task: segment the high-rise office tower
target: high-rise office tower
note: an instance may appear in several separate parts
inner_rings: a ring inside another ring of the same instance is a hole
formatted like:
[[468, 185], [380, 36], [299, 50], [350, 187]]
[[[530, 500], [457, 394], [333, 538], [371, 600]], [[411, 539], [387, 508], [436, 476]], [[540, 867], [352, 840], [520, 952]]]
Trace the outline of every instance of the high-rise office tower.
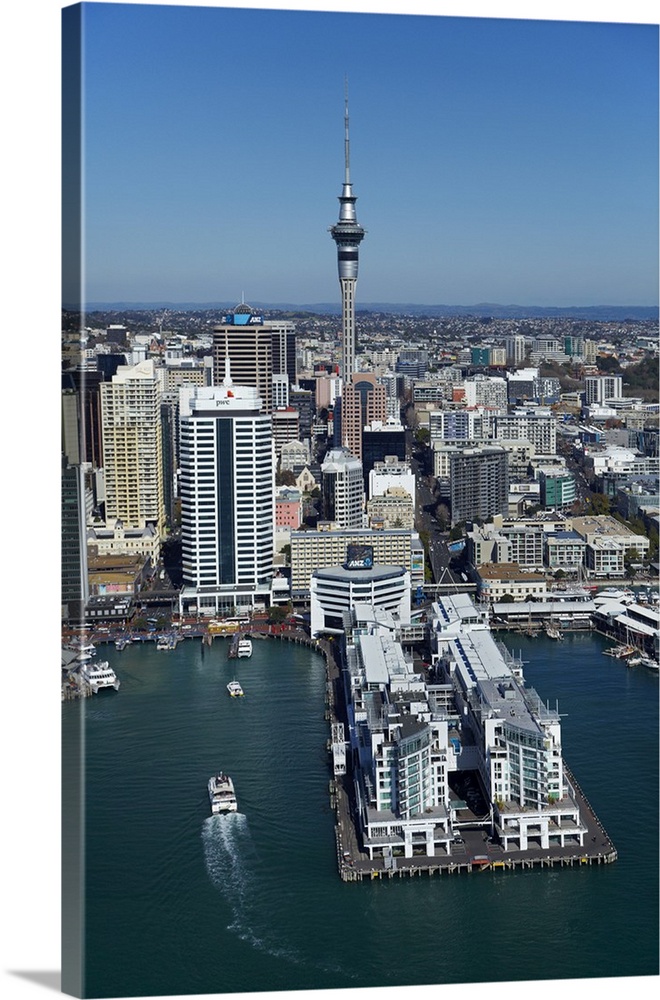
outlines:
[[62, 391], [69, 389], [74, 390], [78, 398], [80, 441], [79, 460], [90, 464], [95, 468], [102, 467], [102, 438], [100, 408], [99, 385], [104, 381], [102, 372], [92, 371], [80, 367], [73, 369], [67, 369], [62, 374]]
[[341, 374], [345, 385], [349, 383], [355, 370], [356, 333], [355, 328], [355, 289], [358, 273], [359, 246], [366, 232], [357, 222], [355, 205], [357, 198], [353, 195], [350, 177], [348, 97], [346, 93], [345, 102], [345, 173], [342, 193], [339, 197], [340, 204], [339, 221], [329, 230], [337, 246], [338, 269], [342, 300], [342, 367]]
[[225, 376], [225, 364], [227, 356], [231, 358], [232, 377], [236, 384], [256, 387], [265, 413], [271, 413], [275, 405], [272, 381], [274, 375], [282, 375], [287, 377], [289, 385], [295, 384], [296, 376], [295, 326], [288, 321], [266, 321], [247, 304], [242, 303], [225, 316], [222, 324], [213, 328], [213, 385], [221, 385]]
[[286, 321], [271, 321], [265, 324], [270, 328], [272, 336], [273, 375], [286, 375], [290, 385], [294, 385], [296, 381], [296, 351], [295, 328], [294, 324]]
[[405, 429], [399, 420], [389, 419], [372, 421], [362, 429], [362, 452], [361, 456], [365, 485], [368, 489], [370, 474], [376, 463], [384, 462], [387, 456], [395, 457], [402, 462], [406, 459], [406, 450]]
[[62, 617], [66, 619], [82, 619], [89, 592], [87, 564], [87, 544], [85, 522], [85, 504], [84, 477], [81, 465], [69, 465], [63, 453], [62, 458], [61, 500], [61, 589]]
[[180, 395], [180, 485], [182, 532], [183, 589], [179, 600], [182, 612], [196, 606], [201, 613], [214, 614], [235, 607], [245, 609], [257, 602], [269, 602], [273, 572], [274, 470], [271, 417], [263, 412], [262, 403], [255, 388], [233, 384], [229, 370], [221, 386], [185, 388]]
[[343, 384], [340, 410], [341, 416], [339, 431], [339, 439], [342, 446], [348, 448], [356, 458], [362, 459], [363, 451], [363, 429], [375, 421], [385, 422], [387, 418], [387, 401], [385, 387], [379, 383], [375, 376], [368, 373], [361, 372], [354, 375], [351, 380]]
[[113, 525], [120, 519], [125, 528], [144, 528], [149, 522], [154, 525], [159, 535], [163, 533], [165, 519], [163, 481], [161, 406], [161, 389], [153, 360], [147, 360], [132, 366], [120, 366], [111, 381], [100, 384], [103, 466], [105, 474], [106, 504], [106, 524]]
[[222, 385], [226, 374], [227, 357], [231, 359], [232, 378], [239, 386], [250, 386], [256, 388], [264, 413], [272, 413], [273, 337], [272, 330], [249, 305], [242, 303], [223, 318], [223, 323], [213, 328], [213, 383], [217, 386]]

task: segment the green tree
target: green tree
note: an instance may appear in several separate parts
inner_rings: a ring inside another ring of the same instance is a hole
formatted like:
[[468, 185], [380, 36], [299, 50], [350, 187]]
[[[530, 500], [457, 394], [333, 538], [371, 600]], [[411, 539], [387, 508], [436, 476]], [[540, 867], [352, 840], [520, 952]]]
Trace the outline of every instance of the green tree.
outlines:
[[635, 548], [628, 549], [624, 558], [624, 569], [629, 580], [632, 581], [637, 573], [637, 564], [639, 564], [641, 560], [639, 553]]
[[294, 474], [291, 470], [286, 469], [282, 470], [278, 470], [276, 474], [276, 485], [281, 486], [295, 486], [296, 482], [296, 478]]
[[591, 492], [588, 497], [588, 506], [587, 508], [588, 514], [595, 515], [603, 515], [610, 514], [611, 510], [611, 499], [604, 494]]

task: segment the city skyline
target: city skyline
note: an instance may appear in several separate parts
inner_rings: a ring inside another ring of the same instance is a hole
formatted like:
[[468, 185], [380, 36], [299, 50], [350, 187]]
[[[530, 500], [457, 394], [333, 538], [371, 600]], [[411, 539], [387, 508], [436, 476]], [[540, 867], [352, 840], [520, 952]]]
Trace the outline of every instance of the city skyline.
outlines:
[[344, 170], [344, 79], [348, 77], [351, 123], [351, 179], [368, 239], [360, 271], [357, 302], [436, 304], [512, 303], [538, 306], [658, 304], [657, 193], [657, 25], [303, 11], [91, 4], [85, 14], [84, 278], [86, 302], [240, 302], [338, 303], [334, 250], [328, 240]]

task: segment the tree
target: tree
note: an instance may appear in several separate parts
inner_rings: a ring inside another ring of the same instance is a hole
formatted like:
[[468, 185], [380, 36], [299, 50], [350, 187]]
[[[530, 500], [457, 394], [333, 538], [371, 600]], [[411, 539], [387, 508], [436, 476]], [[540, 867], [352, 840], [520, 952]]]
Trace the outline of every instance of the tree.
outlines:
[[560, 568], [558, 569], [557, 569], [554, 575], [554, 579], [559, 580], [563, 579], [566, 575], [565, 571]]
[[440, 502], [436, 508], [435, 515], [441, 529], [443, 531], [447, 530], [450, 522], [450, 512], [448, 506], [444, 503]]
[[632, 581], [637, 573], [637, 567], [641, 560], [641, 558], [638, 552], [635, 548], [628, 549], [624, 558], [624, 566], [628, 579]]
[[281, 486], [296, 486], [296, 478], [294, 474], [291, 470], [285, 469], [283, 470], [278, 470], [276, 474], [276, 485]]
[[622, 372], [618, 359], [612, 356], [598, 356], [597, 361], [599, 372], [621, 374]]
[[610, 514], [611, 510], [611, 498], [603, 494], [593, 492], [589, 494], [588, 501], [588, 513], [594, 515], [601, 515]]
[[287, 608], [275, 605], [269, 609], [268, 617], [268, 621], [273, 624], [281, 624], [288, 615], [289, 611]]

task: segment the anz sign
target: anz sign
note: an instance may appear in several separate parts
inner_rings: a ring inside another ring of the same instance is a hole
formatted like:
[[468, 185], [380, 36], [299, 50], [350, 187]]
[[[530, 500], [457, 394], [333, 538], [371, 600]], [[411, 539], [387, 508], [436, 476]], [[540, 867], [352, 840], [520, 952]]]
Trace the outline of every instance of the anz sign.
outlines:
[[225, 324], [237, 326], [250, 325], [263, 325], [263, 318], [261, 315], [246, 313], [229, 313], [222, 319]]
[[346, 552], [346, 557], [345, 568], [350, 569], [371, 569], [373, 566], [373, 546], [366, 545], [348, 544]]

